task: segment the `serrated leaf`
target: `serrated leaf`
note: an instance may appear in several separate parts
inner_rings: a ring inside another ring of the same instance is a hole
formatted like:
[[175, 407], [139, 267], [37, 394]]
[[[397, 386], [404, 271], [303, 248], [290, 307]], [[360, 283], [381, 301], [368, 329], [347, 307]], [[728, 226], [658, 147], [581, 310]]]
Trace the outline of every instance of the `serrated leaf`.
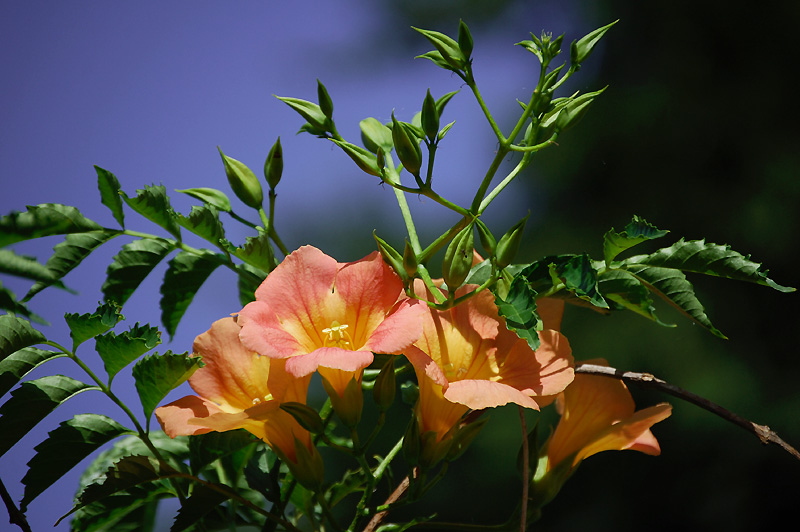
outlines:
[[114, 258], [106, 273], [107, 278], [101, 289], [106, 302], [113, 301], [123, 305], [139, 285], [158, 263], [176, 247], [172, 242], [162, 239], [139, 239], [124, 245], [121, 250]]
[[[20, 277], [37, 281], [43, 281], [55, 283], [57, 280], [44, 264], [39, 263], [35, 257], [20, 255], [9, 249], [0, 249], [0, 273], [4, 273]], [[58, 283], [60, 288], [64, 288], [63, 284]]]
[[105, 472], [105, 479], [101, 482], [89, 485], [79, 494], [76, 506], [56, 522], [56, 526], [66, 517], [84, 506], [106, 498], [112, 495], [126, 491], [162, 479], [174, 477], [179, 474], [176, 470], [152, 457], [146, 456], [128, 456], [121, 459]]
[[505, 298], [495, 297], [495, 301], [500, 315], [505, 318], [505, 322], [508, 329], [514, 331], [520, 338], [525, 340], [532, 349], [537, 349], [540, 344], [538, 332], [542, 327], [542, 323], [537, 313], [535, 300], [536, 292], [532, 290], [523, 276], [519, 275], [513, 279]]
[[135, 211], [151, 221], [162, 227], [180, 241], [181, 237], [180, 228], [177, 222], [177, 216], [170, 205], [168, 197], [166, 193], [166, 188], [162, 185], [151, 185], [141, 189], [137, 189], [137, 196], [132, 198], [127, 196], [124, 192], [120, 193], [125, 202]]
[[214, 270], [225, 261], [224, 257], [206, 251], [202, 255], [186, 252], [179, 252], [170, 262], [160, 290], [162, 297], [160, 302], [162, 322], [170, 337], [174, 336], [177, 326], [196, 293]]
[[0, 455], [4, 454], [38, 423], [58, 406], [70, 398], [86, 390], [99, 390], [98, 386], [91, 386], [66, 376], [56, 375], [50, 375], [36, 380], [23, 382], [20, 386], [11, 392], [11, 397], [0, 408]]
[[[573, 294], [578, 298], [600, 308], [608, 308], [607, 304], [597, 289], [597, 272], [587, 254], [581, 255], [567, 255], [551, 256], [536, 262], [525, 270], [525, 275], [531, 284], [531, 288], [540, 293], [546, 291], [539, 288], [543, 283], [546, 288], [553, 287], [553, 279], [563, 284], [565, 289]], [[549, 282], [545, 280], [545, 270], [550, 278]]]
[[[230, 487], [218, 484], [214, 484], [219, 488], [215, 490], [205, 485], [198, 485], [193, 491], [191, 495], [181, 506], [169, 532], [180, 532], [187, 529], [199, 521], [209, 513], [215, 510], [221, 503], [237, 495], [231, 491]], [[223, 489], [227, 494], [218, 491]]]
[[709, 330], [713, 334], [725, 340], [726, 336], [714, 327], [705, 313], [702, 305], [697, 298], [692, 285], [680, 270], [669, 268], [656, 267], [638, 264], [626, 264], [625, 269], [642, 281], [655, 293], [672, 305], [689, 318]]
[[4, 395], [12, 388], [26, 375], [31, 371], [47, 361], [68, 356], [64, 353], [44, 350], [33, 347], [26, 347], [13, 353], [0, 362], [0, 398]]
[[[53, 253], [45, 265], [55, 279], [61, 279], [76, 267], [96, 248], [120, 234], [120, 231], [93, 231], [84, 233], [67, 234], [64, 241], [54, 246]], [[22, 300], [27, 301], [40, 291], [50, 286], [51, 282], [41, 281], [33, 285]]]
[[275, 266], [275, 261], [273, 249], [268, 236], [266, 233], [261, 232], [257, 236], [247, 237], [243, 246], [237, 248], [233, 248], [231, 251], [235, 256], [251, 266], [266, 272], [271, 271]]
[[21, 502], [22, 512], [27, 505], [81, 461], [104, 444], [121, 435], [132, 431], [106, 416], [95, 414], [80, 414], [67, 421], [61, 423], [58, 428], [48, 433], [48, 438], [34, 448], [37, 454], [28, 462], [28, 470], [22, 481], [25, 486], [24, 495]]
[[188, 353], [178, 354], [168, 351], [162, 355], [157, 354], [145, 357], [133, 367], [133, 374], [136, 388], [140, 398], [148, 425], [153, 411], [169, 392], [183, 383], [198, 369], [204, 365], [199, 357], [190, 357]]
[[94, 167], [96, 171], [98, 179], [98, 186], [101, 196], [101, 203], [106, 206], [111, 210], [112, 214], [121, 227], [124, 228], [124, 213], [122, 205], [122, 200], [120, 194], [120, 183], [114, 174], [96, 165]]
[[600, 273], [598, 277], [598, 286], [604, 298], [611, 301], [624, 308], [650, 319], [663, 326], [674, 327], [675, 325], [662, 322], [656, 315], [649, 289], [630, 272], [623, 270], [607, 270]]
[[246, 482], [251, 489], [263, 495], [267, 501], [276, 502], [280, 499], [280, 485], [278, 480], [280, 469], [280, 464], [274, 452], [266, 446], [262, 446], [261, 451], [253, 458], [247, 462], [243, 471]]
[[603, 248], [606, 265], [609, 266], [614, 258], [620, 253], [640, 243], [664, 236], [670, 231], [656, 229], [656, 227], [638, 216], [634, 216], [631, 222], [630, 221], [620, 233], [616, 233], [613, 228], [604, 235], [604, 241]]
[[2, 315], [0, 318], [0, 362], [13, 353], [23, 348], [42, 343], [47, 341], [46, 337], [40, 332], [32, 327], [28, 321], [23, 319], [8, 315]]
[[70, 523], [71, 530], [85, 532], [153, 532], [156, 520], [156, 512], [160, 499], [173, 496], [169, 488], [165, 486], [155, 487], [149, 486], [130, 489], [110, 496], [80, 508], [75, 514]]
[[73, 340], [73, 351], [75, 351], [80, 344], [105, 332], [112, 328], [124, 318], [120, 313], [120, 307], [114, 303], [102, 304], [94, 313], [87, 313], [80, 315], [72, 313], [65, 314], [65, 320], [70, 330], [70, 335]]
[[0, 248], [5, 247], [13, 243], [29, 239], [60, 234], [74, 233], [101, 230], [101, 226], [89, 219], [84, 217], [76, 207], [59, 204], [42, 204], [35, 206], [28, 206], [26, 212], [13, 212], [6, 216], [0, 217]]
[[266, 278], [268, 273], [244, 263], [236, 265], [236, 270], [238, 278], [237, 281], [238, 293], [240, 302], [243, 307], [247, 304], [255, 300], [255, 291]]
[[48, 322], [33, 312], [21, 301], [17, 300], [16, 295], [10, 290], [2, 286], [2, 282], [0, 282], [0, 310], [4, 310], [9, 314], [22, 316], [34, 322], [44, 325], [49, 325]]
[[226, 194], [218, 189], [202, 187], [198, 188], [184, 189], [180, 190], [176, 189], [176, 192], [184, 193], [202, 201], [206, 204], [215, 208], [220, 211], [231, 212], [232, 210], [230, 202]]
[[103, 361], [105, 369], [109, 377], [109, 385], [118, 372], [132, 362], [161, 343], [160, 331], [156, 328], [146, 324], [141, 326], [137, 323], [129, 330], [117, 335], [113, 331], [96, 338], [96, 350]]
[[670, 247], [661, 249], [649, 255], [642, 255], [628, 258], [622, 263], [627, 264], [645, 264], [651, 266], [669, 268], [755, 283], [773, 288], [782, 292], [794, 292], [795, 288], [780, 286], [767, 276], [768, 270], [764, 269], [762, 264], [751, 261], [749, 257], [732, 250], [730, 246], [708, 243], [703, 240], [685, 241], [681, 239]]
[[194, 436], [189, 439], [190, 469], [193, 474], [197, 474], [204, 468], [213, 462], [221, 458], [232, 454], [258, 442], [249, 432], [241, 430], [221, 432], [211, 432]]
[[180, 225], [197, 235], [214, 244], [218, 243], [220, 239], [225, 237], [224, 228], [219, 219], [218, 211], [215, 207], [207, 205], [201, 206], [193, 206], [188, 217], [178, 214], [176, 219]]

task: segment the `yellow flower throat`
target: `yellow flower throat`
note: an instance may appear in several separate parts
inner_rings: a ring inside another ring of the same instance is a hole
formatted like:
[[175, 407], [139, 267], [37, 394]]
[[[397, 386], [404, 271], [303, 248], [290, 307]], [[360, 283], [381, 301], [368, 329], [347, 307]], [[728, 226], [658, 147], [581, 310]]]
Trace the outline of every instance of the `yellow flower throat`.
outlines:
[[324, 347], [338, 347], [344, 349], [353, 350], [352, 338], [346, 329], [350, 326], [347, 324], [341, 324], [337, 321], [333, 321], [330, 327], [323, 329], [322, 331], [326, 336], [324, 339]]

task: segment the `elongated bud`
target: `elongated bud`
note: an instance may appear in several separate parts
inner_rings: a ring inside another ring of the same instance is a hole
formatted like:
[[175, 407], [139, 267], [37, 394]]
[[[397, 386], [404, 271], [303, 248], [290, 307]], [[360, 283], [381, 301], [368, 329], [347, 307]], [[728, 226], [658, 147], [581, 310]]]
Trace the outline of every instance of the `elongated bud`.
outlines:
[[275, 189], [281, 179], [283, 168], [283, 161], [282, 148], [280, 142], [280, 137], [278, 137], [277, 141], [272, 147], [265, 162], [264, 173], [266, 180], [271, 189]]
[[376, 404], [381, 411], [385, 411], [394, 403], [396, 391], [396, 382], [394, 370], [394, 358], [390, 357], [386, 364], [382, 368], [374, 383], [373, 390], [373, 397]]
[[373, 232], [373, 236], [376, 241], [380, 253], [383, 259], [400, 277], [403, 281], [407, 281], [408, 279], [405, 269], [403, 257], [401, 254]]
[[331, 141], [338, 145], [356, 164], [361, 170], [368, 174], [381, 177], [381, 167], [379, 167], [377, 158], [373, 153], [366, 149], [348, 142], [331, 139]]
[[312, 434], [321, 434], [324, 430], [324, 426], [321, 418], [315, 410], [305, 404], [297, 402], [287, 402], [281, 404], [280, 408], [290, 414], [298, 423], [302, 427]]
[[321, 377], [323, 385], [330, 398], [332, 407], [335, 412], [345, 426], [352, 429], [356, 427], [360, 421], [363, 408], [363, 392], [360, 384], [355, 378], [351, 378], [345, 388], [342, 396], [339, 395], [330, 383], [325, 377]]
[[421, 450], [420, 441], [420, 435], [417, 417], [413, 415], [404, 436], [402, 447], [404, 457], [408, 465], [412, 467], [417, 466], [419, 463]]
[[473, 48], [473, 40], [469, 28], [463, 20], [459, 20], [458, 45], [466, 60], [469, 61]]
[[416, 273], [418, 268], [418, 264], [415, 252], [413, 250], [411, 245], [407, 238], [405, 241], [405, 246], [403, 256], [403, 266], [405, 271], [409, 278], [413, 278]]
[[397, 155], [406, 170], [414, 175], [418, 175], [422, 164], [422, 157], [421, 150], [417, 141], [409, 131], [401, 122], [397, 121], [392, 113], [392, 138]]
[[294, 439], [295, 453], [297, 460], [296, 464], [290, 460], [285, 460], [286, 463], [296, 480], [305, 488], [315, 492], [321, 489], [324, 478], [324, 464], [321, 455], [313, 444], [310, 450], [296, 437]]
[[472, 266], [474, 245], [473, 236], [473, 224], [472, 222], [458, 232], [450, 243], [445, 253], [442, 270], [444, 280], [447, 285], [449, 291], [452, 293], [464, 282]]
[[219, 147], [218, 147], [225, 169], [228, 180], [232, 190], [239, 199], [248, 206], [252, 208], [257, 209], [262, 206], [263, 198], [263, 193], [261, 185], [253, 172], [243, 163], [235, 159], [226, 156]]
[[333, 112], [333, 103], [326, 88], [319, 80], [317, 80], [318, 84], [317, 90], [318, 96], [319, 106], [324, 115], [329, 119], [332, 120]]
[[440, 118], [436, 103], [429, 90], [428, 90], [422, 106], [421, 117], [421, 122], [422, 128], [425, 134], [431, 142], [436, 142], [438, 134]]
[[510, 229], [500, 240], [497, 245], [496, 252], [496, 260], [498, 268], [504, 268], [512, 263], [518, 251], [521, 242], [525, 224], [530, 214], [529, 212], [528, 215]]
[[476, 226], [481, 244], [489, 257], [494, 256], [496, 249], [497, 243], [495, 238], [484, 223], [479, 218], [476, 222]]

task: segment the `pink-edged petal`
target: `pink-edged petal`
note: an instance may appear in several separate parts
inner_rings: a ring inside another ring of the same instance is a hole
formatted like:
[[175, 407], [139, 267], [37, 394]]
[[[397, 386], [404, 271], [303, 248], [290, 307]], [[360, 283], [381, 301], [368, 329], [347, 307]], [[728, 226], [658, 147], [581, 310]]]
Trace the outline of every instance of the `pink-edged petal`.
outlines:
[[501, 406], [510, 403], [514, 403], [524, 407], [539, 410], [538, 404], [530, 397], [519, 390], [503, 383], [484, 380], [465, 380], [451, 382], [444, 395], [447, 400], [467, 406], [471, 409], [476, 410]]
[[273, 358], [287, 358], [308, 351], [308, 341], [303, 342], [299, 340], [307, 340], [310, 334], [306, 333], [299, 339], [289, 332], [283, 329], [283, 325], [269, 305], [262, 301], [254, 301], [245, 306], [238, 314], [237, 319], [241, 329], [239, 336], [243, 345], [261, 355]]
[[366, 367], [373, 362], [374, 357], [372, 351], [351, 351], [336, 347], [322, 347], [308, 354], [295, 356], [286, 361], [286, 371], [296, 377], [303, 377], [316, 371], [319, 366], [347, 371], [357, 371]]
[[194, 373], [189, 380], [190, 385], [202, 397], [220, 404], [227, 404], [238, 409], [244, 409], [250, 407], [254, 398], [261, 398], [268, 393], [270, 368], [269, 359], [260, 358], [253, 352], [245, 348], [239, 341], [239, 327], [233, 318], [224, 318], [213, 323], [210, 329], [196, 338], [193, 347], [194, 354], [202, 356], [205, 365]]
[[155, 414], [164, 432], [173, 439], [177, 436], [203, 434], [211, 431], [212, 429], [188, 423], [191, 419], [204, 418], [221, 411], [218, 406], [197, 396], [186, 396], [169, 404], [156, 409]]
[[498, 369], [500, 381], [529, 395], [542, 396], [551, 396], [562, 392], [574, 379], [574, 363], [570, 346], [567, 339], [559, 332], [552, 330], [539, 331], [540, 345], [535, 351], [531, 350], [526, 341], [518, 339], [508, 352]]
[[395, 354], [404, 350], [419, 338], [422, 333], [422, 324], [423, 316], [427, 310], [427, 306], [418, 301], [404, 300], [397, 304], [396, 309], [382, 321], [372, 333], [363, 349], [378, 353]]
[[418, 375], [418, 379], [423, 375], [430, 379], [437, 385], [446, 389], [448, 382], [443, 372], [433, 359], [417, 347], [411, 346], [405, 352], [405, 356], [414, 367]]

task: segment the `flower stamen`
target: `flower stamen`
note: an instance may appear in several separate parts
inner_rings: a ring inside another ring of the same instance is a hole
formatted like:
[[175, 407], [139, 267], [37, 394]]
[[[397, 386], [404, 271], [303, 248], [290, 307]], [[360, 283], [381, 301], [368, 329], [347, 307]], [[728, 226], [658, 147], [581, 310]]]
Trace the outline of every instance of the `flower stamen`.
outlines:
[[341, 324], [337, 321], [333, 321], [330, 327], [323, 329], [322, 332], [327, 335], [324, 341], [324, 347], [336, 347], [353, 350], [351, 335], [345, 330], [350, 326], [347, 324]]

